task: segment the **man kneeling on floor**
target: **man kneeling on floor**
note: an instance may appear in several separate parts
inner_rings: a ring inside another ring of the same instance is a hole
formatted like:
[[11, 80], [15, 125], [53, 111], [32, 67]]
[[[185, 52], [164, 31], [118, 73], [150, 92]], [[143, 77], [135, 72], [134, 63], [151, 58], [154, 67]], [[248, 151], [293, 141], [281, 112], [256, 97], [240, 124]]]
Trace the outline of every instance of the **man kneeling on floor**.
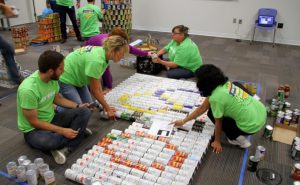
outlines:
[[[87, 108], [87, 104], [78, 104], [62, 97], [59, 93], [58, 79], [64, 70], [64, 56], [57, 52], [53, 51], [46, 51], [39, 56], [38, 65], [39, 70], [36, 71], [21, 83], [18, 89], [17, 96], [18, 127], [24, 134], [25, 141], [34, 148], [44, 151], [50, 151], [53, 156], [56, 163], [63, 164], [66, 162], [66, 155], [77, 147], [83, 139], [86, 127], [91, 114], [91, 111]], [[55, 113], [53, 104], [65, 107], [70, 109], [60, 113]]]

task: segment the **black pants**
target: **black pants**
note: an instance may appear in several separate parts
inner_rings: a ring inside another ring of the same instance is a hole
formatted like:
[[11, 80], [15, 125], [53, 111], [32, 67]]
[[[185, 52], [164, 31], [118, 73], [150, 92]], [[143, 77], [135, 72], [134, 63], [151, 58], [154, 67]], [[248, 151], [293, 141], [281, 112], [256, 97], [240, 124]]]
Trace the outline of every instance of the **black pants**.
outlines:
[[67, 13], [72, 23], [74, 30], [76, 34], [77, 39], [80, 39], [81, 37], [81, 35], [77, 24], [75, 12], [75, 7], [73, 6], [70, 8], [66, 6], [62, 6], [57, 4], [56, 7], [58, 13], [59, 13], [61, 24], [61, 29], [62, 37], [63, 39], [67, 39], [66, 26], [66, 15]]
[[[230, 140], [234, 140], [241, 135], [252, 135], [249, 133], [247, 133], [243, 131], [238, 128], [235, 120], [229, 117], [223, 117], [222, 122], [222, 129], [223, 131]], [[247, 89], [243, 87], [243, 85], [238, 82], [233, 82], [233, 84], [239, 87], [247, 93], [252, 96], [252, 95]], [[210, 118], [213, 123], [215, 123], [215, 119], [214, 119], [211, 108], [210, 108], [207, 114], [209, 118]]]

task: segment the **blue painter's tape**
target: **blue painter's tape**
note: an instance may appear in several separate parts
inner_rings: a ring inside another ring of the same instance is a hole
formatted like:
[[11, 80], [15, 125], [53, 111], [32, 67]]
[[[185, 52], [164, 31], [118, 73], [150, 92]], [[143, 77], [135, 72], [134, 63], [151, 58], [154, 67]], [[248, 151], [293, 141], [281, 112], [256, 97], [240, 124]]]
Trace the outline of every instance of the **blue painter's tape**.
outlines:
[[[248, 148], [247, 148], [244, 153], [243, 160], [240, 173], [239, 178], [238, 185], [242, 185], [243, 184], [244, 174], [245, 176], [245, 171], [247, 163], [248, 156], [249, 150]], [[251, 140], [251, 136], [248, 136], [248, 140], [250, 141]]]
[[29, 185], [27, 183], [23, 182], [22, 182], [18, 179], [14, 177], [13, 177], [5, 172], [0, 170], [0, 176], [2, 176], [9, 179], [9, 180], [13, 181], [18, 184], [21, 185]]

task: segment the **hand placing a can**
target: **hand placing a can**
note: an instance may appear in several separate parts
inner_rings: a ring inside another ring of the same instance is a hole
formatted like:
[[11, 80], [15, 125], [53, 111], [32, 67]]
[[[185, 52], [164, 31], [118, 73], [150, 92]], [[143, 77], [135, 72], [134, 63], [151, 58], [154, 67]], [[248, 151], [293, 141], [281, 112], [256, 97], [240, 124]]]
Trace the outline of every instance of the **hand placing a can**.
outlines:
[[217, 153], [217, 154], [221, 152], [222, 152], [222, 147], [220, 142], [215, 140], [215, 141], [211, 143], [211, 147], [213, 148], [213, 152]]
[[105, 110], [109, 119], [116, 120], [115, 115], [116, 110], [115, 109], [114, 107], [108, 107], [110, 108], [106, 109]]
[[151, 55], [152, 61], [152, 62], [157, 63], [159, 63], [160, 59], [156, 53], [154, 53]]
[[185, 124], [184, 120], [182, 118], [181, 120], [177, 120], [170, 123], [170, 125], [174, 125], [175, 127], [179, 127]]

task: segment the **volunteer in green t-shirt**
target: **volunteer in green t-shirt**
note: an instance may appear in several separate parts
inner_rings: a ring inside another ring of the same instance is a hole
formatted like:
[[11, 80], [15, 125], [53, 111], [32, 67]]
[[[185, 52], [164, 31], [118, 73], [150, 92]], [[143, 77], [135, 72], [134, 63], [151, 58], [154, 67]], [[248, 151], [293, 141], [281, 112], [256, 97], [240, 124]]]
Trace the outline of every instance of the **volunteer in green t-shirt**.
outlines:
[[[60, 79], [60, 91], [63, 96], [78, 103], [91, 103], [92, 101], [91, 94], [103, 107], [107, 114], [111, 119], [115, 119], [115, 109], [107, 104], [104, 98], [101, 87], [100, 80], [99, 80], [109, 64], [109, 60], [116, 62], [123, 58], [125, 53], [128, 52], [128, 45], [127, 41], [123, 38], [119, 36], [109, 36], [104, 42], [103, 47], [95, 46], [86, 46], [78, 49], [68, 55], [65, 60], [65, 67], [64, 72]], [[88, 85], [91, 89], [89, 91]]]
[[88, 4], [83, 7], [80, 8], [77, 13], [77, 18], [80, 22], [80, 29], [81, 35], [83, 38], [83, 39], [87, 41], [89, 38], [94, 36], [100, 33], [99, 25], [98, 22], [101, 21], [102, 17], [102, 13], [100, 10], [100, 8], [94, 5], [95, 1], [96, 0], [87, 0]]
[[[75, 8], [73, 4], [73, 0], [56, 0], [56, 11], [59, 13], [61, 25], [61, 29], [62, 39], [61, 43], [65, 43], [67, 41], [66, 22], [66, 15], [68, 14], [69, 17], [71, 21], [78, 41], [83, 41], [77, 23], [76, 17]], [[80, 6], [80, 0], [77, 0], [77, 8], [81, 7]]]
[[215, 139], [211, 145], [213, 148], [214, 152], [218, 153], [222, 151], [221, 140], [221, 132], [223, 130], [227, 137], [230, 144], [238, 145], [242, 148], [246, 148], [252, 145], [245, 136], [257, 133], [264, 125], [266, 121], [266, 108], [255, 96], [253, 97], [240, 83], [234, 82], [230, 82], [220, 69], [213, 65], [208, 64], [202, 66], [196, 71], [197, 82], [197, 86], [202, 96], [207, 97], [201, 106], [199, 107], [192, 113], [182, 120], [175, 121], [175, 126], [180, 126], [204, 113], [208, 110], [207, 116], [215, 123]]
[[172, 30], [172, 41], [166, 46], [157, 53], [157, 57], [167, 53], [170, 61], [165, 61], [159, 58], [155, 62], [155, 59], [153, 62], [161, 64], [167, 67], [168, 71], [167, 72], [167, 77], [170, 78], [180, 79], [181, 78], [189, 78], [194, 77], [194, 73], [202, 64], [202, 59], [198, 47], [190, 38], [188, 32], [188, 28], [183, 25], [177, 25]]
[[[48, 50], [41, 54], [38, 61], [38, 66], [39, 70], [35, 72], [23, 81], [19, 87], [17, 93], [17, 102], [18, 124], [18, 129], [24, 133], [25, 141], [31, 146], [42, 151], [51, 151], [51, 152], [57, 164], [64, 164], [66, 161], [66, 154], [75, 149], [80, 143], [83, 140], [84, 132], [91, 114], [90, 110], [86, 108], [89, 104], [79, 104], [62, 97], [59, 93], [58, 79], [64, 70], [64, 56], [57, 52]], [[67, 111], [60, 113], [55, 113], [53, 104], [69, 108]]]

